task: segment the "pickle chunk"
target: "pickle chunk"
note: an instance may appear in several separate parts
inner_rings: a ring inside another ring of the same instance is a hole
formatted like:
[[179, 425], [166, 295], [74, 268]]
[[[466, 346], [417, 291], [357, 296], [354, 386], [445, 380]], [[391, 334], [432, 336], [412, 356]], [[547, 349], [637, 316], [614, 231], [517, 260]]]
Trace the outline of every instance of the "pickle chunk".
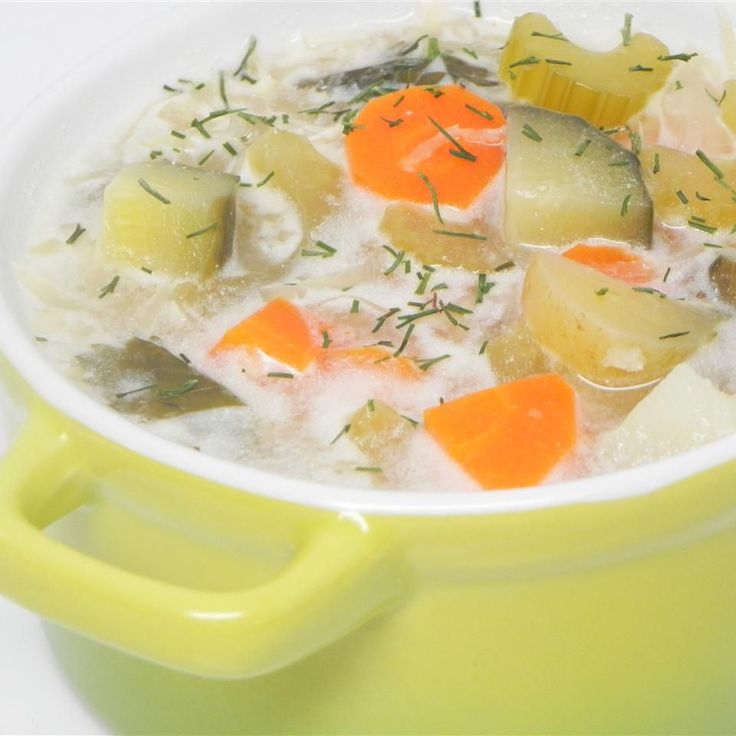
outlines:
[[643, 182], [637, 158], [580, 118], [533, 107], [514, 106], [508, 112], [505, 239], [508, 246], [523, 244], [558, 246], [593, 237], [601, 237], [643, 246], [650, 245], [652, 228], [652, 204]]
[[505, 250], [492, 242], [493, 236], [488, 232], [488, 226], [480, 222], [474, 222], [469, 225], [443, 224], [439, 223], [435, 215], [417, 206], [398, 202], [388, 207], [381, 222], [381, 228], [390, 238], [395, 249], [411, 253], [425, 265], [455, 267], [475, 271], [483, 271], [498, 265], [509, 258]]
[[107, 256], [136, 268], [145, 268], [175, 276], [210, 277], [225, 258], [231, 246], [233, 227], [234, 199], [240, 179], [235, 176], [160, 162], [149, 162], [124, 167], [113, 179], [104, 192], [104, 226], [103, 249]]
[[698, 155], [659, 146], [654, 146], [641, 151], [641, 163], [646, 183], [654, 203], [654, 208], [657, 218], [669, 225], [680, 226], [687, 224], [692, 228], [706, 233], [705, 237], [719, 229], [726, 228], [731, 229], [736, 223], [736, 203], [734, 197], [736, 178], [736, 160], [712, 159], [702, 152]]
[[615, 387], [636, 386], [661, 378], [713, 336], [720, 317], [711, 311], [687, 303], [666, 298], [653, 290], [633, 287], [568, 259], [546, 252], [537, 252], [532, 257], [524, 284], [522, 306], [529, 330], [538, 341], [570, 369], [596, 384]]
[[643, 108], [650, 96], [664, 85], [672, 69], [672, 61], [668, 59], [668, 48], [651, 35], [637, 34], [630, 37], [628, 45], [623, 44], [609, 52], [597, 52], [584, 49], [570, 42], [544, 15], [531, 13], [516, 18], [501, 59], [499, 74], [501, 79], [509, 84], [516, 99], [522, 99], [545, 108], [578, 115], [596, 126], [613, 127], [623, 124], [633, 115]]
[[272, 184], [284, 194], [295, 206], [301, 219], [304, 239], [308, 238], [312, 230], [320, 224], [330, 212], [333, 202], [339, 195], [342, 176], [341, 168], [319, 153], [306, 138], [292, 133], [271, 129], [256, 140], [248, 150], [248, 160], [253, 169], [262, 177], [273, 177]]
[[349, 436], [358, 447], [371, 461], [380, 462], [407, 438], [413, 429], [409, 420], [401, 416], [398, 412], [388, 405], [378, 400], [370, 400], [353, 414], [350, 420], [350, 427]]

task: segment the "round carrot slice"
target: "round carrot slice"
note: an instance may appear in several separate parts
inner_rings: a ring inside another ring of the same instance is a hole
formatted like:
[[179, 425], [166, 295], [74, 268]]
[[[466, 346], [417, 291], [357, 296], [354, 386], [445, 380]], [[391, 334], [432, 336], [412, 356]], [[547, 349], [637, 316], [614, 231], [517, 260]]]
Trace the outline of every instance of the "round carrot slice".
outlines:
[[472, 203], [500, 169], [504, 159], [503, 137], [501, 129], [506, 120], [498, 107], [457, 85], [441, 87], [411, 87], [376, 98], [367, 103], [354, 122], [355, 128], [347, 137], [346, 144], [348, 161], [354, 180], [359, 184], [384, 197], [421, 203], [432, 203], [432, 188], [436, 193], [438, 203], [465, 208]]

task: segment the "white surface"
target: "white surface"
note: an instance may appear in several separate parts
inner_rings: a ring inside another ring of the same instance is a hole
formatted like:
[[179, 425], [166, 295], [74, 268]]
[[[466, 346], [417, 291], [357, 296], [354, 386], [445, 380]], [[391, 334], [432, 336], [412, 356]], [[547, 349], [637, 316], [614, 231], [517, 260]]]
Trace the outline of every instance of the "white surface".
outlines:
[[[172, 9], [170, 5], [157, 4], [49, 3], [0, 3], [0, 27], [2, 34], [0, 45], [0, 80], [3, 90], [3, 103], [0, 107], [0, 131], [52, 81], [81, 62], [97, 49], [155, 17]], [[33, 615], [0, 597], [0, 734], [31, 735], [45, 734], [64, 735], [69, 734], [100, 735], [108, 733], [78, 701], [52, 660], [40, 623]], [[8, 408], [0, 404], [0, 446], [4, 445]]]

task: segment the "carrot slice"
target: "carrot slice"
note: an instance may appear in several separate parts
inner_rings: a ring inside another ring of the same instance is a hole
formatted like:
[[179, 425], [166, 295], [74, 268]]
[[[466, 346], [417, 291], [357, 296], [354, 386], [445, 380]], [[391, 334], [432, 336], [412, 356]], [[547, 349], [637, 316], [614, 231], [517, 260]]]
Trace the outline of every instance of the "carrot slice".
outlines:
[[464, 208], [470, 205], [500, 169], [504, 159], [503, 138], [501, 128], [505, 123], [504, 115], [498, 107], [457, 85], [438, 87], [411, 87], [376, 98], [367, 103], [354, 121], [355, 128], [346, 138], [347, 157], [354, 180], [359, 184], [386, 198], [425, 203], [432, 202], [432, 186], [436, 192], [438, 202]]
[[542, 481], [575, 444], [577, 434], [575, 394], [570, 385], [557, 374], [542, 374], [471, 394], [426, 410], [424, 416], [426, 429], [448, 454], [472, 477], [486, 489], [514, 488], [534, 485]]
[[318, 348], [315, 342], [309, 322], [298, 308], [282, 297], [269, 302], [264, 307], [233, 327], [229, 329], [211, 351], [215, 355], [234, 349], [245, 349], [258, 350], [279, 362], [301, 371], [305, 370], [313, 361]]
[[641, 284], [651, 281], [655, 275], [654, 269], [639, 255], [623, 248], [612, 246], [593, 246], [585, 244], [580, 244], [562, 253], [565, 257], [595, 269], [611, 277], [619, 279], [632, 284]]
[[394, 357], [392, 353], [379, 346], [366, 346], [368, 347], [327, 349], [319, 352], [317, 357], [319, 368], [326, 370], [330, 370], [346, 368], [357, 368], [362, 370], [379, 371], [396, 377], [408, 379], [416, 379], [419, 375], [419, 370], [413, 361], [404, 357]]

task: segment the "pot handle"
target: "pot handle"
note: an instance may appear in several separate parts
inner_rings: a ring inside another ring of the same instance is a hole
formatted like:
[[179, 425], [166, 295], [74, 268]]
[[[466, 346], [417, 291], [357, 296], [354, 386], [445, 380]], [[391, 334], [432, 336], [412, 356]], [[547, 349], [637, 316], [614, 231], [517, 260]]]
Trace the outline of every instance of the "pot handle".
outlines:
[[274, 579], [253, 588], [235, 592], [203, 591], [170, 584], [129, 572], [88, 556], [44, 535], [43, 528], [83, 504], [85, 496], [83, 441], [75, 442], [75, 428], [57, 417], [54, 410], [36, 400], [25, 425], [4, 459], [0, 460], [0, 592], [49, 619], [108, 645], [154, 662], [200, 676], [227, 678], [252, 677], [284, 667], [334, 642], [383, 609], [396, 598], [402, 587], [401, 576], [382, 538], [360, 517], [337, 513], [307, 530], [301, 546], [291, 561]]

